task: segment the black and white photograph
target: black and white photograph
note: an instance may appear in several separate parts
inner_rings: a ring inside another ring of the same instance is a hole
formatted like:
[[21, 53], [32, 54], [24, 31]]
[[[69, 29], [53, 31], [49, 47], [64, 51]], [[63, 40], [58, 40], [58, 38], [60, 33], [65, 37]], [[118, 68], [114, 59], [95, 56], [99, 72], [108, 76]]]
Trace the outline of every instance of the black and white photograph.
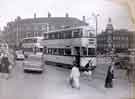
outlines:
[[0, 0], [0, 99], [135, 99], [135, 0]]

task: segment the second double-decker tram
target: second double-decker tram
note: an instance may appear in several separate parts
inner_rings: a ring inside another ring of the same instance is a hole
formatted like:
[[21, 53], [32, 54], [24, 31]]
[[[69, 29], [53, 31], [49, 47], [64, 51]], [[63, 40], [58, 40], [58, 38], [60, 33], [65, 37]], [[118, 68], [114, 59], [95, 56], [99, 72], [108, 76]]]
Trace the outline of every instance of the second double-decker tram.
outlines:
[[26, 37], [28, 38], [24, 38], [22, 41], [22, 46], [24, 53], [25, 54], [29, 54], [35, 52], [33, 51], [40, 52], [42, 53], [43, 49], [43, 45], [42, 47], [41, 43], [43, 39], [43, 37]]
[[55, 31], [51, 31], [44, 33], [44, 39], [42, 43], [42, 44], [44, 47], [44, 61], [47, 63], [49, 63], [62, 66], [69, 68], [71, 68], [73, 65], [74, 59], [75, 61], [75, 56], [79, 54], [80, 58], [80, 62], [79, 62], [81, 67], [84, 67], [89, 61], [91, 64], [91, 66], [96, 66], [96, 55], [95, 57], [96, 41], [95, 33], [94, 29], [84, 26], [82, 27], [75, 27], [64, 29], [57, 30]]

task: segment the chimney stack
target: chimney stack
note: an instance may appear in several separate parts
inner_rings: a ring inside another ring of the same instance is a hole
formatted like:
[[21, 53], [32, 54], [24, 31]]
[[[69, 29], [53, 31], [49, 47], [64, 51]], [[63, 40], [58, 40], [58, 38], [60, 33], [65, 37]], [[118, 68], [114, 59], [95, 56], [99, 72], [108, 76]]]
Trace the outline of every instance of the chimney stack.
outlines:
[[51, 13], [49, 11], [48, 13], [48, 18], [52, 17], [51, 16]]
[[68, 18], [69, 16], [68, 12], [67, 14], [66, 12], [65, 17]]

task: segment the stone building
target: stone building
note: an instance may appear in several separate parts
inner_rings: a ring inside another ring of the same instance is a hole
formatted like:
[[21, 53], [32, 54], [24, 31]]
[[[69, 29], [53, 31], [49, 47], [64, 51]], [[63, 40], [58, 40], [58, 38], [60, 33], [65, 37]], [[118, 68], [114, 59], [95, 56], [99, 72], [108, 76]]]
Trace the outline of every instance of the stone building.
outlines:
[[83, 20], [82, 21], [78, 19], [73, 17], [69, 17], [68, 13], [66, 13], [65, 17], [52, 17], [50, 12], [49, 14], [48, 12], [48, 17], [36, 17], [36, 14], [34, 14], [34, 18], [21, 19], [21, 17], [17, 17], [14, 21], [7, 23], [7, 25], [4, 29], [4, 33], [5, 37], [9, 43], [9, 45], [16, 45], [14, 44], [18, 45], [21, 40], [26, 37], [38, 36], [42, 36], [43, 33], [47, 31], [52, 30], [64, 28], [69, 27], [81, 26], [88, 25], [85, 21], [83, 16]]
[[97, 36], [97, 44], [98, 48], [97, 48], [99, 52], [103, 53], [105, 52], [109, 52], [113, 50], [115, 50], [115, 52], [127, 52], [129, 47], [129, 33], [130, 33], [129, 31], [124, 29], [116, 30], [114, 29], [112, 23], [111, 24], [111, 19], [109, 19], [109, 21], [105, 30], [106, 31], [104, 31], [100, 34]]
[[129, 37], [129, 52], [131, 50], [135, 50], [135, 31], [131, 31], [133, 32], [130, 32]]

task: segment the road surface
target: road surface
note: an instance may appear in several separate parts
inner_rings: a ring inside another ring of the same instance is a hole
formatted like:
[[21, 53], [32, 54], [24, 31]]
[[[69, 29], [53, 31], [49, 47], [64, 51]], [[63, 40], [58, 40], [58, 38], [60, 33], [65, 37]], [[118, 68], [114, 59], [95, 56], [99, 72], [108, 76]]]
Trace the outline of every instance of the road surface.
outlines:
[[[101, 68], [93, 73], [93, 77], [92, 79], [88, 79], [86, 75], [85, 77], [84, 74], [81, 74], [80, 83], [80, 90], [75, 89], [71, 88], [71, 87], [68, 82], [68, 78], [70, 73], [70, 70], [65, 69], [58, 67], [46, 65], [46, 69], [42, 74], [32, 73], [25, 73], [23, 72], [22, 61], [18, 61], [17, 60], [16, 65], [12, 71], [11, 76], [11, 78], [7, 80], [3, 78], [0, 78], [0, 99], [76, 99], [120, 99], [124, 98], [123, 99], [131, 97], [131, 83], [124, 79], [119, 79], [119, 78], [114, 81], [114, 88], [108, 89], [104, 88], [104, 80], [105, 78], [103, 73], [102, 75], [102, 70], [104, 71], [104, 69], [102, 69]], [[99, 66], [102, 66], [103, 68], [104, 64], [103, 62], [99, 62], [103, 64]], [[101, 60], [97, 60], [99, 61], [103, 61], [106, 63], [102, 58]]]

